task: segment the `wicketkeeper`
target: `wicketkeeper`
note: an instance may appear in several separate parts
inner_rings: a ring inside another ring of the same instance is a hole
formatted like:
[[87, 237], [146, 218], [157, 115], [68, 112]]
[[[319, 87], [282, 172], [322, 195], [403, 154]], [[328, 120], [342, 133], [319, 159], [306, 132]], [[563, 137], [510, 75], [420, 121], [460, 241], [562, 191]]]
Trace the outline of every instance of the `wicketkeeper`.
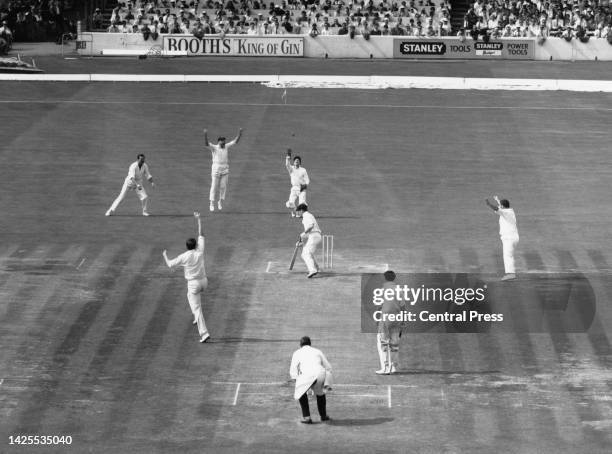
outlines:
[[114, 214], [117, 207], [125, 197], [128, 190], [135, 190], [137, 196], [141, 202], [142, 206], [142, 216], [149, 216], [148, 209], [148, 196], [143, 186], [143, 179], [146, 178], [148, 180], [152, 187], [154, 187], [153, 178], [149, 171], [148, 166], [145, 162], [145, 154], [138, 154], [137, 161], [131, 164], [129, 168], [128, 173], [120, 193], [105, 214], [106, 216], [110, 216]]

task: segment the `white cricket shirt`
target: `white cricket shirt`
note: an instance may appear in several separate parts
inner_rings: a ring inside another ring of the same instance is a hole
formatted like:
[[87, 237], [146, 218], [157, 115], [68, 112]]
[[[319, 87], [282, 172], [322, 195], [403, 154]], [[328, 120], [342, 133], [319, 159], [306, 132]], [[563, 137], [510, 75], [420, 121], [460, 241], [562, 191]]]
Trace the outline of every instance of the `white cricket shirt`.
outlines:
[[187, 280], [200, 280], [206, 277], [204, 257], [204, 247], [205, 241], [203, 236], [199, 236], [196, 249], [187, 251], [181, 254], [174, 259], [168, 262], [168, 266], [172, 268], [183, 265], [185, 278]]
[[291, 181], [291, 185], [294, 186], [301, 187], [302, 184], [308, 185], [310, 184], [308, 175], [306, 169], [302, 167], [296, 168], [293, 166], [289, 166], [290, 170], [289, 170]]
[[304, 231], [308, 230], [312, 225], [312, 228], [309, 233], [317, 233], [321, 234], [321, 231], [315, 218], [310, 212], [307, 211], [302, 213], [302, 223], [304, 227]]
[[142, 166], [143, 167], [139, 167], [138, 160], [130, 165], [128, 172], [127, 179], [132, 179], [137, 183], [141, 184], [144, 176], [147, 180], [148, 179], [152, 178], [149, 172], [148, 166], [145, 161]]
[[506, 238], [511, 239], [518, 238], [519, 237], [515, 212], [512, 208], [500, 208], [496, 211], [499, 216], [499, 233], [501, 238], [504, 239]]
[[234, 141], [227, 142], [223, 148], [217, 144], [209, 144], [209, 148], [212, 154], [212, 168], [229, 168], [228, 149], [236, 143], [234, 139]]

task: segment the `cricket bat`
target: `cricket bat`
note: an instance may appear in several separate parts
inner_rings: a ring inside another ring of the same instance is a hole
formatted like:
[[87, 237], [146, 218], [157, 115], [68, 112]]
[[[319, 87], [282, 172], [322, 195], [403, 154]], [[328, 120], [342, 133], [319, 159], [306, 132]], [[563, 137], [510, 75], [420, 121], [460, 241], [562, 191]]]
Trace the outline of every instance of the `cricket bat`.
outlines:
[[301, 238], [298, 238], [298, 240], [296, 243], [293, 253], [291, 261], [289, 266], [289, 270], [292, 270], [297, 256], [298, 250], [302, 244], [301, 242]]

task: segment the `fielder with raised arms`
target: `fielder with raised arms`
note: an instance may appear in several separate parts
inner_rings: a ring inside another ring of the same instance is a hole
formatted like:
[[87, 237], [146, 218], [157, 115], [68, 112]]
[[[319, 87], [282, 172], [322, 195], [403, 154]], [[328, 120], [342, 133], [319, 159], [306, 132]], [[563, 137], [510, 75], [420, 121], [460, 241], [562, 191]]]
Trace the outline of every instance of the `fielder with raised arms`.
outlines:
[[201, 343], [206, 342], [210, 337], [203, 314], [201, 299], [201, 295], [207, 287], [208, 283], [206, 274], [204, 257], [205, 241], [202, 231], [200, 212], [194, 212], [194, 216], [197, 222], [198, 230], [198, 239], [190, 238], [186, 241], [186, 246], [187, 250], [175, 258], [170, 260], [167, 255], [167, 251], [163, 250], [162, 254], [167, 266], [172, 270], [180, 266], [184, 268], [184, 276], [187, 282], [187, 295], [189, 304], [194, 318], [193, 323], [197, 325]]
[[501, 280], [511, 280], [516, 278], [516, 274], [514, 254], [519, 241], [519, 235], [517, 225], [516, 215], [514, 211], [510, 206], [510, 202], [506, 199], [500, 200], [498, 196], [493, 196], [497, 205], [492, 204], [488, 199], [485, 199], [487, 205], [495, 212], [499, 215], [499, 232], [502, 243], [503, 251], [503, 258], [505, 274]]
[[219, 137], [217, 145], [209, 142], [207, 134], [207, 129], [204, 129], [204, 144], [212, 152], [211, 185], [209, 198], [210, 202], [209, 208], [211, 212], [215, 210], [215, 202], [218, 192], [219, 196], [217, 208], [222, 210], [227, 188], [229, 172], [228, 149], [238, 143], [241, 137], [243, 129], [240, 128], [236, 137], [231, 141], [227, 143], [225, 137]]

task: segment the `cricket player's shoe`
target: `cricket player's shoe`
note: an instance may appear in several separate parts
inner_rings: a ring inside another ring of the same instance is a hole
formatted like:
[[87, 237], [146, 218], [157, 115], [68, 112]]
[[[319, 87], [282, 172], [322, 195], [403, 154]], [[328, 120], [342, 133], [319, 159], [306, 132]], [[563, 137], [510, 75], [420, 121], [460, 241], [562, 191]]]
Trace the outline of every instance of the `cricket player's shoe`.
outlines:
[[516, 279], [516, 274], [514, 273], [509, 273], [505, 275], [504, 275], [501, 280], [504, 281]]
[[321, 420], [322, 422], [329, 421], [332, 419], [327, 415], [323, 416], [322, 415]]
[[146, 217], [150, 216], [150, 215], [147, 211], [143, 211], [142, 214], [142, 215]]
[[307, 278], [311, 278], [317, 275], [318, 273], [318, 271], [316, 271], [307, 275]]
[[389, 370], [389, 373], [392, 374], [393, 374], [397, 372], [396, 367], [396, 365], [394, 364], [392, 364]]
[[212, 212], [214, 212], [214, 203], [215, 202], [211, 201], [209, 206], [209, 210]]
[[383, 368], [374, 372], [377, 374], [380, 375], [389, 375], [390, 373], [390, 369], [386, 367]]
[[217, 206], [219, 211], [221, 211], [223, 209], [222, 200], [219, 200]]
[[313, 424], [313, 422], [311, 418], [309, 417], [305, 418], [302, 418], [300, 422], [304, 424]]
[[197, 320], [195, 318], [192, 322], [192, 325], [196, 325], [197, 324]]
[[210, 335], [209, 334], [205, 334], [201, 337], [200, 342], [201, 343], [205, 343], [210, 339]]
[[105, 216], [112, 216], [114, 213], [114, 211], [110, 209], [106, 211]]
[[296, 217], [296, 214], [293, 210], [291, 213], [291, 217], [293, 218]]

